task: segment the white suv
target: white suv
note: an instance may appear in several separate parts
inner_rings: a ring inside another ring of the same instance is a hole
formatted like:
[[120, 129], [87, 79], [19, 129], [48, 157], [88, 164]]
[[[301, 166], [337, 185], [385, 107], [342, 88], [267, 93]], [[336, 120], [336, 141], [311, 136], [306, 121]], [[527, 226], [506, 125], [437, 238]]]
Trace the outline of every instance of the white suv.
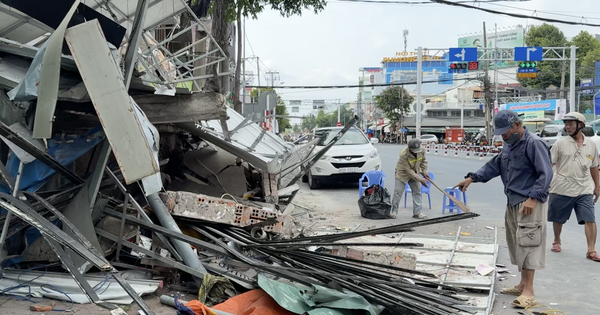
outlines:
[[[327, 181], [334, 182], [358, 182], [362, 175], [367, 172], [373, 170], [382, 170], [381, 160], [377, 150], [371, 143], [365, 134], [360, 130], [355, 128], [351, 128], [327, 151], [325, 155], [315, 163], [303, 178], [303, 182], [308, 182], [310, 189], [317, 189], [321, 182]], [[315, 136], [320, 136], [321, 138], [315, 149], [315, 153], [324, 148], [342, 129], [342, 127], [330, 127], [328, 128], [320, 128], [315, 131]]]

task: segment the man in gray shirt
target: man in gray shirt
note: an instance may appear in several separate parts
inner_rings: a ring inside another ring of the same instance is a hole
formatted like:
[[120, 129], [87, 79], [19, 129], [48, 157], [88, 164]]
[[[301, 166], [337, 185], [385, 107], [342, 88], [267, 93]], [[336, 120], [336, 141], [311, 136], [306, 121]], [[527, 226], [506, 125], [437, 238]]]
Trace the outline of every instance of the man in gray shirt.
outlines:
[[515, 287], [502, 289], [500, 293], [519, 296], [512, 302], [514, 306], [524, 308], [535, 305], [533, 283], [535, 271], [545, 267], [546, 241], [547, 201], [553, 173], [549, 149], [538, 136], [526, 130], [518, 116], [515, 112], [508, 110], [498, 111], [494, 119], [495, 135], [502, 135], [505, 144], [501, 153], [488, 162], [475, 173], [470, 173], [457, 186], [464, 192], [472, 182], [486, 182], [500, 175], [504, 187], [504, 191], [508, 199], [505, 216], [505, 223], [507, 243], [512, 264], [517, 265], [521, 275], [520, 283]]

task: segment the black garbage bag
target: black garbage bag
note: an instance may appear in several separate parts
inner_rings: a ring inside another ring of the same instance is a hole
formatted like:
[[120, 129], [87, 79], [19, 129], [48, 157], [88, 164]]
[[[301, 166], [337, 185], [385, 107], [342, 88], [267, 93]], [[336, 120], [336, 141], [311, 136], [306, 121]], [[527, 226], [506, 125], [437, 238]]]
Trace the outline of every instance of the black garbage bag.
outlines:
[[359, 197], [358, 203], [362, 217], [370, 219], [378, 220], [383, 219], [389, 219], [391, 211], [391, 197], [389, 193], [385, 188], [381, 186], [376, 184], [369, 187], [364, 191], [363, 196]]

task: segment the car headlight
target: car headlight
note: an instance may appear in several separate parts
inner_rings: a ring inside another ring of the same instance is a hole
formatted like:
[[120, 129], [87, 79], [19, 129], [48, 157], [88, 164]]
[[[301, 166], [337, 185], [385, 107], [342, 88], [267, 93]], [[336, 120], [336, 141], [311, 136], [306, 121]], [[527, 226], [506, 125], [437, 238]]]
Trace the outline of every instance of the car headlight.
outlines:
[[326, 155], [323, 156], [319, 159], [322, 160], [329, 160], [330, 158], [330, 156]]
[[377, 158], [379, 155], [378, 156], [378, 152], [376, 149], [372, 151], [368, 154], [367, 153], [367, 158], [374, 159], [372, 158]]

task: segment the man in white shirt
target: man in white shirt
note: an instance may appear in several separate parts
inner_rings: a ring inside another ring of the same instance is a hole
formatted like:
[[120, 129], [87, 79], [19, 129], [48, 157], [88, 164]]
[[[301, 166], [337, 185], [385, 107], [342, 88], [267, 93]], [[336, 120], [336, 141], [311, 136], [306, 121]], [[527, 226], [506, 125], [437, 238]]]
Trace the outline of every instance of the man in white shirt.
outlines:
[[573, 208], [579, 224], [584, 225], [588, 248], [586, 258], [600, 263], [600, 255], [596, 252], [595, 247], [597, 232], [597, 227], [595, 221], [595, 209], [594, 205], [600, 195], [598, 150], [595, 143], [584, 135], [581, 131], [585, 126], [586, 121], [583, 115], [577, 112], [567, 113], [563, 119], [565, 126], [565, 130], [569, 135], [557, 140], [551, 150], [551, 159], [556, 168], [550, 189], [548, 216], [548, 221], [553, 222], [554, 240], [551, 251], [556, 252], [561, 252], [561, 241], [560, 236], [563, 224], [569, 219]]

